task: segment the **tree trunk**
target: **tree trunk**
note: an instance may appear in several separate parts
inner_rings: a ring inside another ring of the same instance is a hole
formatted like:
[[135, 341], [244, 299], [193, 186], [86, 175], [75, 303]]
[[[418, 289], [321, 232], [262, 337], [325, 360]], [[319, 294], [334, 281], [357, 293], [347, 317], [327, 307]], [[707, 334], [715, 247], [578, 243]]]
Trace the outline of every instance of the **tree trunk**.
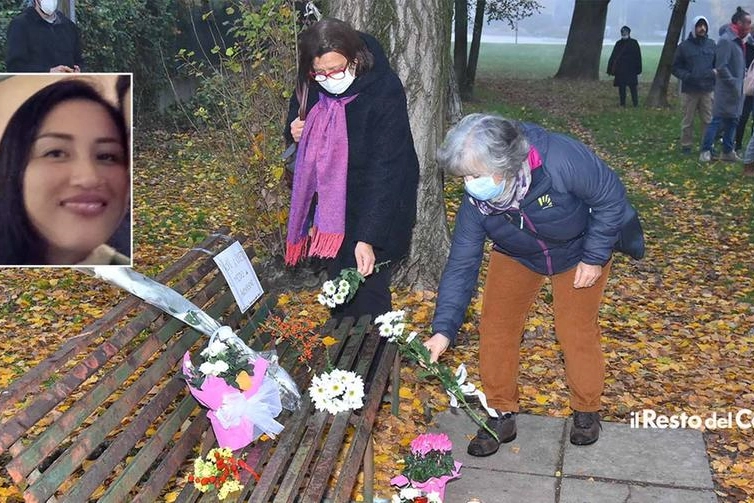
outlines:
[[672, 63], [674, 56], [680, 37], [689, 4], [689, 0], [676, 0], [674, 4], [663, 48], [656, 72], [647, 99], [647, 106], [654, 107], [668, 107], [668, 92]]
[[576, 0], [566, 45], [559, 69], [554, 78], [590, 80], [598, 80], [600, 68], [600, 58], [602, 50], [608, 5], [610, 0]]
[[330, 15], [350, 22], [355, 28], [372, 33], [380, 39], [394, 68], [401, 79], [407, 92], [409, 115], [414, 143], [420, 164], [420, 177], [417, 206], [417, 222], [415, 227], [409, 256], [395, 273], [395, 279], [398, 284], [421, 290], [436, 289], [449, 252], [450, 236], [445, 214], [444, 197], [440, 171], [436, 161], [436, 151], [444, 136], [448, 86], [451, 71], [450, 52], [450, 40], [452, 16], [452, 3], [444, 0], [376, 0], [357, 2], [350, 0], [332, 0], [330, 4]]
[[467, 0], [455, 0], [454, 23], [454, 46], [453, 59], [455, 79], [458, 85], [458, 88], [462, 95], [466, 92], [466, 81], [465, 83], [467, 64], [468, 42], [467, 38], [468, 22], [468, 7]]
[[476, 5], [475, 18], [473, 28], [473, 34], [472, 39], [466, 72], [465, 81], [465, 96], [462, 90], [462, 99], [471, 99], [473, 96], [473, 91], [481, 41], [481, 35], [483, 27], [486, 7], [486, 0], [477, 0]]

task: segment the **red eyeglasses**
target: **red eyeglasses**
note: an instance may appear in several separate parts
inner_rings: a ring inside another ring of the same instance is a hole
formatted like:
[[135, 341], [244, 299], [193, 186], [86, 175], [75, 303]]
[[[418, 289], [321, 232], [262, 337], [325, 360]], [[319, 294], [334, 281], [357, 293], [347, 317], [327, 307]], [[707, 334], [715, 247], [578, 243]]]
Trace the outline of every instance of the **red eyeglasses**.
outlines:
[[328, 72], [309, 72], [310, 77], [317, 82], [323, 82], [328, 79], [337, 80], [342, 80], [346, 76], [346, 72], [348, 65], [340, 69], [335, 70]]

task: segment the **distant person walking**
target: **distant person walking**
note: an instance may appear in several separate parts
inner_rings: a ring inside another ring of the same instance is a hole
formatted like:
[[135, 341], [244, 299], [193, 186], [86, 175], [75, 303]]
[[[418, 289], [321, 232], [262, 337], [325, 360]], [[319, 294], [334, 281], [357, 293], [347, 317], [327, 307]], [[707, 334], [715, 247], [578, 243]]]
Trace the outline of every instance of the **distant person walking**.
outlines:
[[79, 72], [83, 64], [78, 28], [74, 23], [61, 12], [57, 10], [58, 0], [31, 0], [29, 6], [9, 23], [7, 34], [6, 68], [8, 72], [18, 73], [25, 72], [62, 72], [66, 73]]
[[626, 103], [626, 86], [630, 89], [632, 101], [634, 107], [638, 107], [638, 94], [637, 90], [638, 80], [638, 75], [642, 73], [642, 64], [641, 51], [638, 42], [630, 37], [631, 29], [627, 26], [623, 26], [620, 31], [621, 33], [621, 39], [616, 42], [608, 62], [607, 69], [607, 74], [614, 77], [613, 85], [618, 87], [619, 94], [620, 106], [625, 107]]
[[734, 149], [734, 138], [739, 118], [742, 112], [744, 100], [743, 89], [743, 81], [745, 69], [745, 47], [744, 40], [748, 37], [751, 26], [751, 16], [739, 6], [731, 18], [731, 23], [720, 28], [720, 36], [716, 48], [716, 80], [714, 92], [713, 117], [705, 132], [699, 158], [699, 162], [710, 162], [712, 158], [711, 153], [712, 146], [719, 130], [722, 130], [723, 151], [720, 159], [726, 161], [741, 161]]
[[698, 16], [693, 19], [693, 28], [687, 39], [680, 44], [676, 51], [671, 69], [673, 75], [681, 81], [681, 97], [683, 112], [683, 117], [681, 123], [681, 149], [684, 154], [690, 154], [692, 150], [693, 138], [693, 124], [695, 116], [699, 115], [701, 122], [701, 134], [703, 135], [712, 118], [713, 91], [715, 84], [715, 42], [708, 37], [709, 24], [705, 16]]

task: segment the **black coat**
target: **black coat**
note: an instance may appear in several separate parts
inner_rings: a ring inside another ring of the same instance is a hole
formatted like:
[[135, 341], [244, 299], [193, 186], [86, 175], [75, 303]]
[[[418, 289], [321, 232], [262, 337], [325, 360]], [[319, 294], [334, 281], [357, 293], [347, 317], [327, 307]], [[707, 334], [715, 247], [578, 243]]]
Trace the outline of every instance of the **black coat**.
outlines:
[[49, 23], [40, 16], [33, 7], [29, 7], [10, 22], [7, 33], [6, 67], [8, 72], [49, 72], [51, 68], [61, 65], [65, 65], [73, 68], [75, 64], [83, 68], [83, 63], [78, 30], [75, 24], [62, 13], [57, 10], [56, 19], [53, 23]]
[[[419, 166], [410, 129], [405, 91], [399, 78], [390, 67], [384, 52], [375, 38], [362, 32], [361, 36], [374, 58], [374, 66], [369, 72], [358, 76], [342, 96], [359, 95], [345, 107], [347, 124], [349, 154], [347, 176], [345, 237], [339, 255], [344, 267], [356, 266], [353, 250], [358, 240], [373, 245], [377, 263], [386, 260], [396, 261], [407, 254], [415, 221]], [[299, 104], [295, 94], [291, 100], [285, 131], [288, 140], [292, 141], [289, 125], [298, 115]], [[329, 94], [318, 84], [312, 81], [308, 93], [308, 111], [319, 99], [319, 93]]]
[[607, 67], [607, 73], [614, 76], [614, 86], [625, 85], [635, 85], [639, 82], [637, 76], [642, 73], [642, 61], [640, 48], [638, 43], [635, 39], [630, 38], [618, 40], [616, 43], [609, 59]]

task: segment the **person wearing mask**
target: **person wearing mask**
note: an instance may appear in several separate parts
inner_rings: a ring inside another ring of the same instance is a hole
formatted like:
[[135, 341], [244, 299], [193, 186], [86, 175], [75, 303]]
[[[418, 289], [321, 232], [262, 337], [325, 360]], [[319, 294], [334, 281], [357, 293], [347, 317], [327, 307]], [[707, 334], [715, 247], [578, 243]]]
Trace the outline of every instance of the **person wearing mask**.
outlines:
[[642, 62], [641, 51], [638, 42], [630, 37], [631, 29], [627, 26], [623, 26], [620, 31], [621, 35], [621, 39], [616, 42], [608, 62], [607, 69], [608, 75], [614, 76], [613, 86], [618, 87], [619, 95], [619, 102], [621, 107], [625, 107], [626, 103], [626, 88], [628, 87], [631, 93], [632, 103], [634, 107], [638, 107], [638, 93], [637, 89], [638, 81], [638, 75], [642, 73]]
[[[479, 369], [490, 415], [487, 426], [498, 435], [496, 439], [482, 427], [466, 449], [471, 456], [486, 456], [496, 453], [500, 444], [516, 439], [516, 414], [519, 409], [518, 367], [521, 338], [528, 312], [546, 279], [552, 284], [555, 333], [563, 351], [573, 419], [569, 440], [576, 445], [591, 445], [599, 439], [601, 398], [604, 386], [605, 360], [600, 340], [599, 309], [611, 267], [614, 247], [640, 259], [644, 251], [643, 235], [636, 212], [627, 199], [626, 190], [616, 173], [592, 151], [573, 137], [547, 131], [538, 125], [518, 122], [494, 115], [473, 114], [464, 118], [448, 133], [438, 153], [438, 163], [447, 175], [464, 177], [465, 192], [455, 220], [451, 251], [440, 281], [432, 326], [434, 334], [424, 342], [434, 362], [454, 341], [474, 292], [489, 239], [491, 243], [480, 325]], [[617, 244], [624, 241], [635, 245], [628, 248]]]
[[6, 70], [11, 73], [38, 72], [63, 72], [68, 73], [79, 72], [83, 66], [82, 54], [78, 29], [73, 22], [57, 9], [58, 0], [32, 0], [30, 5], [11, 21], [7, 31]]
[[[399, 78], [391, 68], [382, 48], [373, 36], [358, 31], [339, 19], [324, 18], [301, 33], [298, 47], [299, 53], [298, 89], [307, 88], [305, 121], [299, 118], [299, 98], [295, 92], [291, 99], [286, 134], [288, 140], [298, 142], [288, 224], [286, 263], [292, 266], [308, 255], [326, 259], [329, 278], [336, 278], [343, 268], [356, 268], [365, 278], [351, 302], [334, 307], [331, 314], [336, 320], [345, 316], [379, 315], [392, 310], [390, 293], [391, 267], [408, 253], [416, 212], [419, 165], [410, 128], [405, 91]], [[377, 271], [374, 266], [387, 261], [391, 262]]]
[[703, 135], [712, 118], [713, 93], [715, 82], [715, 42], [708, 37], [708, 20], [703, 16], [697, 16], [692, 21], [693, 27], [687, 39], [680, 44], [676, 51], [671, 69], [673, 75], [681, 81], [681, 96], [683, 115], [681, 126], [681, 149], [684, 154], [691, 154], [693, 142], [693, 124], [695, 116], [699, 115]]
[[745, 40], [749, 34], [751, 26], [751, 16], [739, 6], [731, 18], [731, 23], [720, 28], [720, 37], [717, 43], [715, 60], [716, 78], [714, 93], [713, 116], [711, 121], [704, 134], [699, 158], [699, 162], [709, 162], [713, 159], [711, 152], [713, 143], [719, 131], [721, 131], [723, 150], [720, 159], [724, 161], [741, 161], [734, 148], [734, 141], [738, 120], [742, 113], [744, 100], [743, 89], [743, 82], [745, 70]]

